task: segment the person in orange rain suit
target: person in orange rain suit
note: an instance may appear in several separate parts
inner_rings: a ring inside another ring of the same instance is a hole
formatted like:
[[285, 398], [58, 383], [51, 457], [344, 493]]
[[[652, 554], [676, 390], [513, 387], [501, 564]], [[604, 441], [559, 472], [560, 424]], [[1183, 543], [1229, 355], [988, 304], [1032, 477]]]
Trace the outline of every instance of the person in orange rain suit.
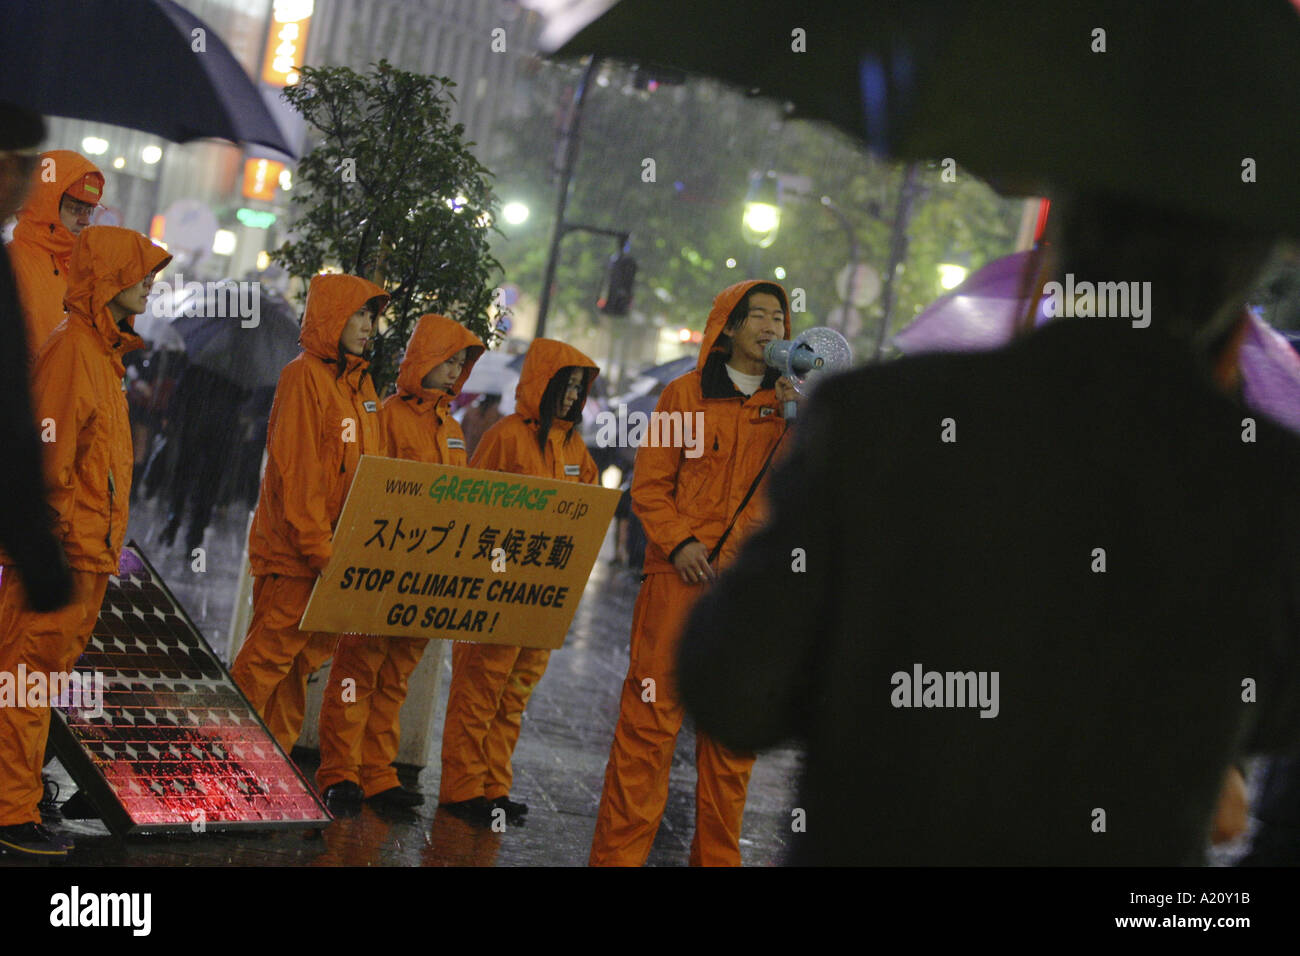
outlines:
[[[494, 810], [501, 809], [511, 824], [522, 823], [528, 806], [508, 799], [512, 780], [511, 757], [521, 729], [522, 714], [533, 690], [548, 665], [550, 650], [456, 641], [442, 745], [440, 805], [477, 826], [490, 826]], [[593, 484], [600, 478], [597, 467], [577, 430], [586, 398], [599, 369], [586, 355], [566, 344], [550, 339], [535, 339], [527, 352], [516, 390], [516, 412], [500, 420], [485, 433], [472, 459], [471, 467]]]
[[19, 212], [12, 240], [7, 247], [18, 286], [27, 328], [29, 351], [34, 357], [54, 329], [64, 319], [64, 300], [68, 287], [70, 259], [76, 237], [89, 225], [91, 216], [102, 199], [105, 177], [90, 160], [70, 150], [53, 150], [41, 154], [26, 203]]
[[[315, 780], [330, 805], [358, 804], [363, 798], [380, 805], [411, 807], [424, 803], [421, 794], [402, 788], [392, 764], [397, 755], [400, 735], [399, 713], [407, 693], [408, 680], [424, 652], [429, 638], [346, 635], [340, 637], [323, 699], [320, 720], [321, 764]], [[468, 463], [464, 436], [448, 407], [485, 349], [484, 343], [464, 326], [440, 314], [423, 315], [412, 334], [397, 376], [397, 393], [384, 400], [382, 417], [389, 455], [398, 458], [466, 467]], [[344, 678], [355, 681], [349, 701], [344, 702]]]
[[[760, 486], [741, 509], [743, 500], [786, 431], [780, 403], [795, 396], [792, 385], [763, 363], [763, 346], [771, 339], [790, 338], [788, 297], [778, 284], [750, 280], [730, 286], [715, 298], [707, 323], [696, 369], [671, 382], [663, 391], [655, 412], [703, 416], [702, 453], [690, 458], [689, 449], [643, 445], [637, 452], [631, 495], [634, 510], [643, 524], [647, 538], [643, 583], [634, 608], [629, 669], [622, 693], [618, 724], [608, 760], [589, 864], [638, 866], [646, 862], [666, 804], [671, 763], [683, 717], [672, 674], [681, 627], [702, 586], [717, 576], [709, 555], [736, 516], [716, 563], [725, 567], [736, 554], [748, 531], [762, 521], [764, 494]], [[696, 734], [696, 826], [690, 854], [691, 865], [739, 865], [740, 828], [754, 755], [731, 753], [701, 732]]]
[[[29, 609], [21, 574], [6, 562], [0, 582], [0, 673], [68, 673], [85, 648], [99, 612], [110, 574], [117, 570], [127, 524], [133, 457], [127, 405], [122, 389], [123, 355], [144, 345], [133, 331], [133, 316], [144, 312], [155, 275], [172, 257], [137, 232], [117, 227], [93, 227], [83, 230], [73, 248], [68, 267], [67, 316], [46, 341], [35, 363], [33, 378], [36, 417], [46, 438], [43, 466], [50, 504], [57, 515], [55, 528], [73, 573], [73, 601], [58, 611], [40, 614]], [[48, 706], [24, 706], [24, 699], [0, 700], [0, 849], [36, 858], [65, 856], [72, 843], [42, 827], [38, 805], [44, 792], [40, 773], [51, 720]]]
[[268, 423], [267, 462], [249, 538], [250, 569], [254, 577], [253, 612], [247, 637], [232, 666], [230, 673], [286, 754], [298, 740], [305, 714], [307, 678], [332, 656], [338, 635], [298, 629], [316, 578], [330, 560], [333, 530], [362, 454], [385, 454], [378, 399], [362, 353], [389, 298], [379, 286], [355, 275], [321, 274], [311, 279], [299, 342], [305, 351], [286, 365], [279, 379]]

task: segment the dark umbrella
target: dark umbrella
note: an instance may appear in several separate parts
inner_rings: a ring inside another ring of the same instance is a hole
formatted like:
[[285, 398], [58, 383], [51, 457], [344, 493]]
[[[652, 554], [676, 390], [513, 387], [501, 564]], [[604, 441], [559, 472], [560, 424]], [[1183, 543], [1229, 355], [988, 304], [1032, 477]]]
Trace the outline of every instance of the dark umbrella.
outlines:
[[177, 318], [172, 324], [185, 341], [189, 363], [207, 368], [246, 390], [275, 385], [285, 365], [299, 354], [298, 340], [300, 329], [291, 312], [278, 301], [259, 291], [259, 311], [257, 324], [249, 327], [250, 318], [197, 315]]
[[216, 32], [172, 0], [6, 0], [0, 8], [0, 98], [45, 114], [100, 121], [150, 132], [176, 142], [212, 137], [264, 145], [287, 155], [294, 155], [254, 84]]
[[1011, 190], [1042, 195], [1049, 185], [1109, 192], [1214, 218], [1300, 234], [1300, 180], [1291, 174], [1300, 141], [1300, 13], [1286, 0], [1268, 0], [1242, 5], [1144, 0], [1088, 0], [1063, 4], [1031, 0], [962, 3], [951, 0], [891, 0], [853, 5], [817, 0], [797, 7], [774, 0], [624, 0], [562, 44], [559, 55], [602, 54], [702, 73], [797, 104], [799, 115], [828, 121], [894, 158], [955, 159], [960, 165]]
[[698, 357], [694, 355], [688, 355], [644, 370], [636, 376], [636, 380], [649, 379], [660, 385], [665, 384], [695, 369], [698, 362]]

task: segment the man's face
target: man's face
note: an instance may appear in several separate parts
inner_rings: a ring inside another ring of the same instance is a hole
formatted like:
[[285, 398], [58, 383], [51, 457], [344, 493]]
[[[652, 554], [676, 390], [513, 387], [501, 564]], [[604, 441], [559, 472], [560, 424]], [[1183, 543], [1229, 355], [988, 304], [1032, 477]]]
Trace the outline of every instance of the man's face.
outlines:
[[121, 291], [112, 301], [129, 314], [134, 315], [141, 314], [146, 311], [150, 293], [156, 277], [156, 272], [152, 272], [139, 282]]
[[356, 355], [361, 355], [366, 347], [373, 331], [374, 317], [369, 307], [363, 307], [355, 312], [348, 320], [340, 337], [340, 344], [344, 351]]
[[558, 418], [563, 418], [568, 415], [575, 402], [581, 396], [584, 380], [584, 373], [579, 369], [574, 369], [570, 374], [564, 391], [559, 398], [557, 412]]
[[467, 349], [462, 349], [449, 359], [433, 368], [422, 378], [421, 385], [427, 389], [439, 389], [448, 391], [454, 386], [464, 367], [467, 357]]
[[92, 216], [96, 208], [95, 204], [83, 202], [64, 194], [61, 199], [59, 210], [60, 219], [65, 228], [74, 236], [78, 235], [84, 228], [90, 225]]
[[738, 327], [731, 332], [733, 354], [758, 362], [763, 361], [763, 349], [770, 340], [783, 338], [785, 333], [784, 314], [781, 302], [775, 295], [760, 292], [749, 294], [747, 315]]

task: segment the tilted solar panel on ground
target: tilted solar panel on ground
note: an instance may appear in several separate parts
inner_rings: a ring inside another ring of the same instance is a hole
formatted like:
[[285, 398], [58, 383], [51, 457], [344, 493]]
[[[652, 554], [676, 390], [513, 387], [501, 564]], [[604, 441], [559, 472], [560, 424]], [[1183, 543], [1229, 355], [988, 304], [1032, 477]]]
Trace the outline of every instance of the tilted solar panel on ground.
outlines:
[[91, 640], [75, 668], [86, 688], [100, 675], [103, 681], [102, 715], [95, 715], [94, 697], [68, 695], [53, 703], [51, 740], [62, 763], [113, 832], [117, 834], [323, 826], [331, 818], [304, 777], [282, 751], [198, 631], [134, 542], [124, 549], [119, 571], [111, 579]]

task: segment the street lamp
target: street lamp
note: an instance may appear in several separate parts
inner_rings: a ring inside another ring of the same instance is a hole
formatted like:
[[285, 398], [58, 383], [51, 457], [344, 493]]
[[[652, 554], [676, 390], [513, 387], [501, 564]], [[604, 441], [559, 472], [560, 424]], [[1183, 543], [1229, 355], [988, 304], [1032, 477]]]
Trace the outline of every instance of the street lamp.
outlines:
[[969, 272], [968, 268], [959, 264], [945, 263], [938, 265], [939, 279], [941, 287], [946, 291], [956, 288], [964, 282]]
[[528, 219], [530, 214], [530, 209], [526, 204], [513, 201], [508, 203], [503, 207], [502, 212], [504, 218], [507, 223], [511, 225], [520, 225]]
[[779, 231], [781, 216], [779, 187], [774, 174], [770, 172], [763, 175], [756, 175], [752, 179], [742, 218], [742, 233], [746, 242], [760, 249], [768, 248], [774, 243]]

